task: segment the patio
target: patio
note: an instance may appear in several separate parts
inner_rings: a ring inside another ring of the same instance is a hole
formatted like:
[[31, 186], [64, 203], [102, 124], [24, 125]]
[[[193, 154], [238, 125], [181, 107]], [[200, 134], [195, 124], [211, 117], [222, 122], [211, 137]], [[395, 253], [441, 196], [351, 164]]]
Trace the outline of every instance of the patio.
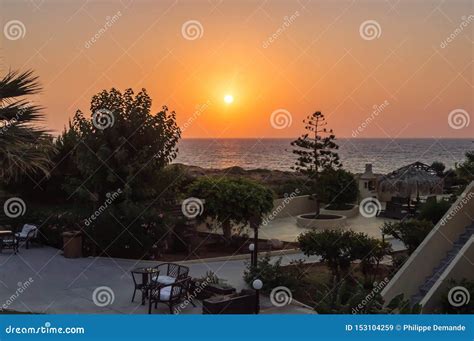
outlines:
[[[278, 218], [268, 222], [267, 226], [262, 226], [259, 231], [261, 238], [268, 239], [277, 239], [289, 242], [294, 242], [300, 234], [308, 230], [297, 226], [295, 217], [289, 215], [288, 217]], [[354, 216], [356, 217], [347, 218], [345, 225], [340, 228], [350, 229], [356, 232], [363, 232], [369, 235], [369, 236], [381, 239], [382, 237], [380, 229], [385, 222], [394, 221], [396, 220], [378, 217], [367, 218], [360, 215]], [[398, 240], [386, 236], [386, 240], [391, 243], [394, 251], [399, 251], [405, 249], [404, 245]]]
[[[19, 252], [16, 256], [9, 249], [0, 254], [0, 308], [14, 311], [53, 314], [75, 314], [79, 313], [98, 314], [147, 314], [148, 305], [141, 306], [139, 293], [134, 302], [130, 303], [133, 291], [133, 283], [130, 272], [134, 268], [142, 266], [154, 266], [160, 262], [141, 261], [107, 258], [103, 257], [70, 259], [64, 258], [61, 251], [47, 246], [27, 249], [21, 247]], [[182, 262], [190, 267], [190, 276], [195, 277], [205, 276], [206, 272], [212, 270], [239, 290], [246, 287], [242, 277], [245, 265], [243, 260], [214, 261], [210, 260], [202, 261]], [[261, 295], [261, 314], [306, 314], [315, 312], [298, 305], [292, 304], [278, 308], [273, 306], [268, 297]], [[92, 299], [94, 290], [102, 286], [109, 287], [113, 292], [114, 298], [112, 304], [102, 307], [96, 305]], [[195, 300], [197, 308], [189, 304], [179, 313], [188, 314], [201, 314], [201, 308], [200, 301]], [[308, 259], [299, 253], [283, 256], [284, 264], [299, 258]], [[153, 310], [153, 314], [169, 314], [168, 306], [158, 304], [158, 309]], [[14, 298], [18, 288], [28, 281], [32, 283]]]

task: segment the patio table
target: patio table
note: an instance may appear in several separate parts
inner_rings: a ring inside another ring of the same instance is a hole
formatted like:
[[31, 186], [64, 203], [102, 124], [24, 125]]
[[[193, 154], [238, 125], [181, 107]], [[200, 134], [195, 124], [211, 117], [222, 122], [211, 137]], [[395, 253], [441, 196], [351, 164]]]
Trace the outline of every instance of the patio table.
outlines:
[[18, 242], [14, 233], [10, 230], [3, 230], [1, 231], [0, 232], [0, 252], [5, 248], [9, 248], [13, 249], [15, 255], [17, 253], [18, 249]]
[[[140, 267], [134, 268], [131, 272], [135, 287], [134, 292], [132, 299], [132, 303], [135, 296], [135, 292], [139, 289], [142, 293], [142, 305], [145, 305], [145, 300], [148, 294], [148, 284], [150, 280], [153, 275], [158, 276], [159, 270], [155, 268], [151, 267]], [[141, 283], [138, 283], [134, 275], [141, 275]]]

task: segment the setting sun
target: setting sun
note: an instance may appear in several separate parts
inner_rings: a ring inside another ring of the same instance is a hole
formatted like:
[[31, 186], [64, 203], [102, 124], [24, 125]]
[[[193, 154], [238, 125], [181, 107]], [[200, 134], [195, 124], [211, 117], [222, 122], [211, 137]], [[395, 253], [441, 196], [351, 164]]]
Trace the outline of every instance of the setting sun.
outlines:
[[225, 103], [230, 104], [234, 101], [234, 97], [233, 96], [228, 94], [229, 95], [225, 95], [224, 98]]

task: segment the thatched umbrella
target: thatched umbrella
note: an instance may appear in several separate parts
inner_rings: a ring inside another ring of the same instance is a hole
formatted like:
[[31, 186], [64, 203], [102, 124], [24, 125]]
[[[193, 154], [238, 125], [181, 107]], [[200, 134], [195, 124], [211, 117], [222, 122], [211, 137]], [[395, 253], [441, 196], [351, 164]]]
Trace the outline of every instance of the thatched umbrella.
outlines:
[[435, 171], [429, 166], [420, 162], [416, 162], [414, 163], [400, 168], [386, 175], [380, 180], [378, 189], [382, 195], [390, 194], [391, 196], [410, 197], [415, 194], [418, 198], [419, 195], [443, 194], [443, 179], [437, 176]]

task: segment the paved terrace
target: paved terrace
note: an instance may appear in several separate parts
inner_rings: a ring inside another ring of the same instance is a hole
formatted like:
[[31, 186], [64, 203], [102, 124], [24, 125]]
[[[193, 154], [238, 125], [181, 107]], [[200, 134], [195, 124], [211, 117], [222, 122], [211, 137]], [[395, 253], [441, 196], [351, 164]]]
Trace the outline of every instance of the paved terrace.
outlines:
[[[4, 250], [0, 255], [0, 309], [5, 303], [9, 310], [24, 312], [59, 314], [89, 313], [96, 314], [147, 314], [148, 305], [140, 305], [140, 292], [135, 299], [135, 303], [130, 303], [133, 291], [133, 282], [129, 270], [139, 266], [157, 265], [159, 262], [141, 261], [107, 258], [91, 258], [69, 259], [63, 258], [62, 251], [49, 247], [33, 247], [27, 250], [21, 246], [20, 251], [16, 256], [11, 250]], [[190, 267], [190, 276], [195, 277], [205, 276], [206, 271], [212, 270], [221, 278], [225, 279], [239, 290], [246, 286], [242, 278], [246, 260], [236, 259], [232, 260], [182, 262]], [[293, 304], [281, 308], [273, 307], [268, 297], [262, 296], [262, 314], [302, 314], [313, 313], [309, 309]], [[113, 290], [115, 298], [113, 304], [103, 307], [96, 306], [92, 299], [92, 293], [98, 286], [108, 286]], [[15, 293], [21, 283], [29, 280], [30, 276], [33, 280], [32, 284], [14, 299], [10, 299]], [[190, 304], [180, 313], [187, 314], [201, 314], [201, 307], [194, 308]], [[301, 254], [283, 255], [283, 263], [286, 264], [292, 260], [302, 258], [309, 260]], [[169, 314], [168, 306], [159, 303], [158, 308], [153, 313]], [[315, 257], [309, 261], [318, 261]]]
[[[311, 230], [297, 226], [295, 217], [291, 216], [286, 216], [288, 217], [277, 218], [268, 222], [268, 224], [260, 227], [259, 232], [259, 237], [263, 239], [276, 239], [287, 242], [296, 242], [298, 236], [302, 233]], [[386, 218], [376, 217], [367, 218], [360, 215], [354, 217], [348, 218], [344, 224], [338, 227], [343, 230], [352, 230], [356, 232], [362, 232], [374, 238], [382, 239], [381, 228], [385, 222], [396, 222], [396, 220]], [[400, 251], [406, 249], [402, 242], [393, 238], [390, 236], [385, 236], [386, 241], [391, 243], [393, 251]], [[199, 230], [202, 231], [209, 232], [209, 230], [205, 224], [199, 225]], [[254, 236], [252, 230], [248, 227], [246, 228], [250, 236]], [[212, 231], [213, 233], [222, 234], [222, 229]]]
[[[290, 242], [296, 241], [298, 235], [309, 230], [309, 229], [299, 227], [296, 223], [296, 218], [291, 216], [271, 220], [266, 226], [262, 226], [259, 230], [262, 238], [269, 239], [274, 238]], [[372, 237], [382, 239], [381, 228], [385, 222], [396, 221], [396, 220], [378, 217], [367, 218], [357, 214], [357, 216], [349, 218], [345, 221], [344, 225], [341, 225], [340, 229], [351, 230], [358, 232], [363, 232]]]

